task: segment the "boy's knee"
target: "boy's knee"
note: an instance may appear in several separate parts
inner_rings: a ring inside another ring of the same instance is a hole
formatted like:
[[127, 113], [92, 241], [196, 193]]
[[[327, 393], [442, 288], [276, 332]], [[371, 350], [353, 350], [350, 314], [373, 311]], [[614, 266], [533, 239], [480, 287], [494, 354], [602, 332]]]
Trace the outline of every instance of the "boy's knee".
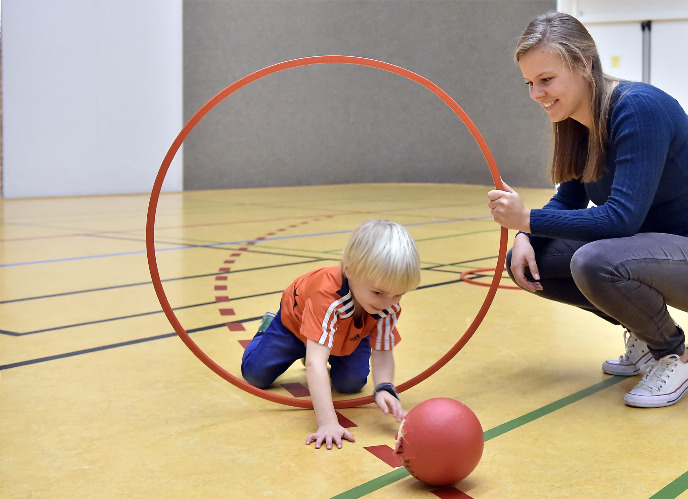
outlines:
[[242, 375], [245, 381], [251, 385], [258, 388], [262, 389], [266, 389], [270, 387], [274, 381], [274, 379], [268, 379], [265, 373], [259, 372], [254, 372], [242, 365]]
[[350, 377], [345, 379], [333, 379], [332, 382], [333, 387], [337, 392], [342, 393], [357, 393], [361, 391], [367, 382], [367, 378], [358, 378]]

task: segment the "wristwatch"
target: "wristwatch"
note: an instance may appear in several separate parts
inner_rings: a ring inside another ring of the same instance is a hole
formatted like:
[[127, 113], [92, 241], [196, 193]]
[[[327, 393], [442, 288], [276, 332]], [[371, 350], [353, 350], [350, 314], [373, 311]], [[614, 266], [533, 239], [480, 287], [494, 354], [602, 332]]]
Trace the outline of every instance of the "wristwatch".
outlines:
[[395, 389], [394, 384], [387, 382], [383, 383], [379, 383], [374, 389], [373, 394], [373, 401], [377, 393], [381, 391], [385, 391], [389, 393], [396, 398], [399, 399], [399, 396]]

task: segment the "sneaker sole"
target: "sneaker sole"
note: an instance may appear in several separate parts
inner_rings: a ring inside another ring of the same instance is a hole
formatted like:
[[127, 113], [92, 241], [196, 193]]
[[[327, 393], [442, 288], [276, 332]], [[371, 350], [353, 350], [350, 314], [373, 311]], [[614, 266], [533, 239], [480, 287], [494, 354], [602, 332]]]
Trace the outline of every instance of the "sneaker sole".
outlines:
[[668, 398], [672, 395], [662, 396], [642, 396], [632, 395], [629, 393], [624, 396], [624, 401], [627, 406], [641, 408], [654, 408], [667, 407], [675, 404], [680, 401], [683, 396], [688, 392], [688, 385], [686, 385], [678, 395], [674, 394], [673, 398]]
[[621, 364], [613, 363], [616, 361], [605, 361], [602, 366], [602, 370], [607, 374], [625, 376], [633, 376], [639, 374], [641, 371], [642, 366], [648, 363], [652, 358], [651, 354], [648, 352], [640, 358], [635, 364]]

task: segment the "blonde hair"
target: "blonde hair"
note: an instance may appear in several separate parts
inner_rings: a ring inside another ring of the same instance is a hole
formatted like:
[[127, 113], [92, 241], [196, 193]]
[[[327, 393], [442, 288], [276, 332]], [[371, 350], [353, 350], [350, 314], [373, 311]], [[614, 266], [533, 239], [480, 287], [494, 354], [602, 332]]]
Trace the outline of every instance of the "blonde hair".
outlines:
[[415, 242], [407, 230], [399, 224], [388, 220], [368, 220], [355, 229], [351, 234], [344, 248], [342, 255], [342, 267], [346, 269], [347, 277], [370, 280], [385, 288], [403, 293], [416, 288], [420, 282], [420, 258]]
[[[603, 73], [600, 58], [594, 40], [580, 21], [570, 15], [557, 12], [548, 12], [533, 19], [521, 36], [515, 52], [516, 63], [527, 52], [538, 47], [545, 46], [555, 50], [570, 69], [582, 72], [590, 82], [592, 95], [590, 106], [592, 118], [592, 125], [590, 129], [570, 118], [553, 124], [555, 145], [550, 177], [554, 184], [580, 178], [585, 182], [591, 182], [599, 179], [605, 171], [605, 146], [607, 139], [607, 122], [612, 93], [619, 80]], [[585, 71], [590, 64], [590, 76]]]

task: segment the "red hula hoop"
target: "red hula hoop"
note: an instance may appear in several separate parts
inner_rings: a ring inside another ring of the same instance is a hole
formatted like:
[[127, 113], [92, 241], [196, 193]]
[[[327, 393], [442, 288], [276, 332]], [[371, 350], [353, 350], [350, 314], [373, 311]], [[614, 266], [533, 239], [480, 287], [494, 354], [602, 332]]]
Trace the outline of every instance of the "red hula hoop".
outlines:
[[[396, 74], [411, 80], [427, 88], [448, 105], [462, 121], [471, 133], [481, 150], [487, 162], [496, 188], [503, 189], [501, 178], [494, 159], [485, 141], [477, 128], [460, 106], [445, 92], [431, 81], [406, 69], [385, 62], [353, 56], [329, 55], [300, 58], [282, 62], [259, 70], [240, 79], [220, 92], [197, 111], [183, 128], [173, 142], [164, 159], [155, 180], [148, 207], [146, 230], [146, 244], [148, 264], [155, 291], [164, 312], [173, 328], [184, 343], [204, 364], [221, 377], [240, 389], [264, 399], [293, 407], [312, 408], [312, 402], [283, 396], [257, 388], [236, 377], [223, 368], [205, 354], [191, 338], [177, 318], [166, 296], [161, 281], [155, 253], [155, 221], [157, 206], [165, 177], [175, 155], [190, 132], [207, 113], [228, 96], [245, 86], [259, 79], [286, 69], [317, 64], [347, 64], [371, 67]], [[501, 232], [499, 253], [495, 274], [485, 299], [476, 316], [463, 335], [452, 348], [437, 361], [421, 373], [397, 386], [397, 391], [402, 392], [416, 385], [436, 372], [455, 356], [471, 338], [486, 314], [498, 288], [505, 261], [508, 231], [502, 227]], [[334, 408], [346, 408], [359, 406], [373, 402], [371, 395], [357, 398], [334, 401]]]

